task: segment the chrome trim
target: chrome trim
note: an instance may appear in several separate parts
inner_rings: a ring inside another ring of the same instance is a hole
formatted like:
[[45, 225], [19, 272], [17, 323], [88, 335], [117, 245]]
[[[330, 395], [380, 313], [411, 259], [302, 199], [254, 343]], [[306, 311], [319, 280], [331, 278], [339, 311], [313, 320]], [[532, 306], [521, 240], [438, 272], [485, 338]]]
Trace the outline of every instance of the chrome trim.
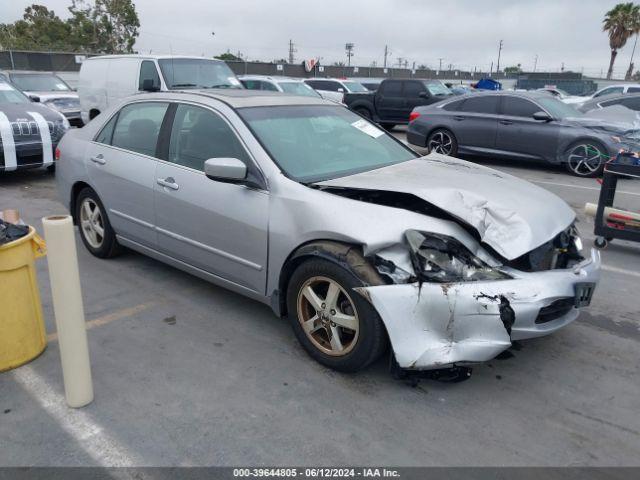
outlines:
[[172, 238], [202, 249], [208, 252], [212, 253], [248, 267], [261, 272], [264, 268], [260, 265], [229, 253], [209, 246], [191, 239], [161, 228], [156, 227], [156, 231]]

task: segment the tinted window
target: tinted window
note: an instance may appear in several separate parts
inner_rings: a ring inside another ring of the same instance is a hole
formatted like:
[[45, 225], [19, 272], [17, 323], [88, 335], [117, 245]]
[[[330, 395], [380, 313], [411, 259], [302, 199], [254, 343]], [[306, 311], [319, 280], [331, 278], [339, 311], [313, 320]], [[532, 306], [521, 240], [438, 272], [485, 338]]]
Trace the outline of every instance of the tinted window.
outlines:
[[402, 83], [398, 81], [384, 81], [381, 85], [380, 90], [384, 95], [389, 96], [401, 96], [402, 88]]
[[203, 171], [205, 160], [212, 158], [221, 158], [225, 157], [236, 158], [249, 163], [247, 154], [231, 127], [218, 115], [207, 109], [186, 105], [178, 105], [171, 133], [168, 160], [174, 163], [198, 170]]
[[117, 119], [118, 115], [114, 115], [109, 121], [102, 129], [95, 139], [96, 142], [104, 144], [110, 145], [112, 140], [112, 136]]
[[598, 93], [595, 94], [593, 98], [598, 97], [606, 95], [614, 94], [623, 93], [624, 90], [623, 87], [610, 87], [612, 88], [607, 88]]
[[[638, 111], [640, 111], [640, 97], [632, 97], [630, 98], [625, 98], [619, 99], [613, 103], [611, 104], [615, 104], [619, 103], [630, 109]], [[604, 104], [603, 104], [603, 106], [609, 106]]]
[[503, 99], [502, 113], [505, 115], [531, 118], [533, 114], [542, 110], [541, 107], [530, 101], [522, 98], [506, 96]]
[[242, 79], [241, 82], [245, 87], [245, 88], [253, 90], [260, 90], [260, 84], [261, 82], [256, 80], [252, 80]]
[[420, 93], [425, 91], [424, 85], [420, 82], [406, 82], [404, 86], [404, 97], [414, 98], [418, 97]]
[[497, 113], [498, 97], [496, 96], [480, 96], [478, 97], [471, 97], [463, 101], [462, 105], [460, 106], [459, 110], [466, 112], [472, 113], [476, 113], [493, 114]]
[[457, 101], [451, 102], [447, 104], [442, 107], [444, 110], [451, 111], [457, 111], [460, 107], [464, 100], [459, 100], [461, 101]]
[[143, 61], [140, 68], [139, 85], [139, 90], [143, 89], [145, 79], [146, 80], [151, 80], [153, 88], [160, 88], [160, 79], [154, 62], [150, 61]]
[[628, 87], [627, 92], [628, 93], [636, 93], [640, 92], [640, 87]]
[[168, 104], [166, 103], [152, 102], [154, 103], [140, 103], [129, 105], [121, 109], [117, 121], [113, 134], [112, 145], [118, 147], [131, 151], [151, 156], [155, 156], [156, 146], [160, 129]]
[[304, 83], [306, 83], [312, 87], [312, 88], [316, 89], [320, 88], [318, 86], [320, 83], [320, 81], [316, 80], [309, 80]]
[[263, 81], [259, 82], [261, 83], [262, 90], [273, 91], [279, 91], [277, 87], [271, 83], [269, 82]]

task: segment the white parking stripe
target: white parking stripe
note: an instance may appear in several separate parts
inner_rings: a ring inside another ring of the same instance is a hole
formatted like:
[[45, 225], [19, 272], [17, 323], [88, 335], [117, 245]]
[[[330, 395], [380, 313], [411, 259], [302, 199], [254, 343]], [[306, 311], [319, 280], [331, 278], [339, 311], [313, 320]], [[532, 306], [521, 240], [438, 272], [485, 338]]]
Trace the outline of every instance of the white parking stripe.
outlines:
[[640, 272], [627, 270], [621, 268], [608, 266], [606, 265], [602, 265], [602, 270], [621, 274], [640, 278]]
[[50, 385], [30, 366], [23, 366], [12, 371], [13, 379], [31, 394], [32, 398], [59, 424], [99, 466], [132, 466], [144, 464], [136, 458], [125, 448], [105, 432], [103, 427], [84, 411], [67, 407], [64, 396], [56, 393]]
[[26, 112], [37, 122], [41, 137], [43, 156], [43, 165], [49, 165], [53, 163], [52, 142], [48, 124], [44, 117], [40, 113], [34, 112]]
[[[552, 185], [563, 187], [565, 187], [581, 189], [597, 191], [601, 191], [599, 187], [591, 187], [575, 185], [545, 181], [537, 180], [524, 177], [522, 178], [533, 183]], [[640, 196], [640, 193], [621, 190], [616, 190], [616, 194], [622, 194], [636, 196]]]
[[16, 170], [17, 166], [17, 161], [15, 145], [11, 123], [6, 115], [2, 112], [0, 112], [0, 137], [2, 141], [2, 145], [4, 156], [4, 162], [5, 170], [8, 171]]

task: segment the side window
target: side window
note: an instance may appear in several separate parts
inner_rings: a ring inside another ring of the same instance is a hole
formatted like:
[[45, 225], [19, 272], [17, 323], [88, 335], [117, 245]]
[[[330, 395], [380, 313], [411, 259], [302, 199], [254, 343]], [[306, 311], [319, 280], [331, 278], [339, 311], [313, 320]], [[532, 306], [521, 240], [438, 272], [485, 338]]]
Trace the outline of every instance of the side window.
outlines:
[[476, 97], [471, 97], [466, 99], [459, 108], [460, 111], [474, 113], [497, 114], [498, 96], [478, 96]]
[[613, 94], [617, 94], [625, 92], [624, 91], [623, 87], [610, 87], [612, 88], [607, 88], [598, 93], [594, 95], [594, 98], [597, 97]]
[[542, 110], [542, 108], [530, 101], [522, 98], [505, 96], [503, 99], [503, 115], [532, 118], [533, 114]]
[[207, 159], [228, 157], [240, 159], [248, 165], [249, 161], [248, 155], [231, 127], [217, 114], [204, 108], [181, 104], [177, 108], [170, 138], [168, 161], [200, 171], [204, 171], [204, 163]]
[[416, 82], [413, 81], [409, 82], [405, 82], [404, 87], [404, 96], [408, 98], [418, 98], [420, 93], [425, 91], [425, 86], [420, 82]]
[[397, 81], [384, 81], [381, 85], [380, 91], [386, 96], [394, 96], [399, 97], [401, 96], [402, 86], [401, 82]]
[[465, 100], [460, 101], [460, 100], [452, 102], [451, 102], [447, 104], [442, 107], [444, 110], [451, 111], [457, 111], [461, 105], [464, 101]]
[[139, 84], [139, 90], [143, 90], [145, 80], [151, 80], [152, 86], [159, 89], [160, 87], [160, 79], [155, 65], [153, 61], [146, 60], [142, 62], [140, 67]]
[[246, 88], [252, 90], [259, 90], [260, 88], [260, 82], [256, 80], [248, 80], [242, 79], [241, 82], [244, 86]]
[[340, 88], [342, 88], [346, 91], [342, 85], [337, 82], [331, 81], [325, 81], [325, 86], [323, 87], [324, 89], [329, 91], [338, 92]]
[[620, 103], [631, 110], [640, 111], [640, 97], [636, 96], [632, 96], [634, 97], [627, 98], [623, 98], [616, 101], [616, 103]]
[[306, 82], [308, 85], [315, 89], [319, 89], [319, 84], [320, 82], [316, 80], [310, 80]]
[[162, 122], [166, 111], [168, 107], [168, 103], [153, 102], [147, 103], [138, 103], [127, 105], [120, 110], [115, 128], [113, 132], [112, 145], [121, 148], [134, 152], [150, 156], [155, 156], [157, 141]]
[[116, 113], [109, 121], [105, 124], [102, 129], [96, 137], [95, 142], [107, 145], [111, 145], [112, 138], [114, 129], [118, 116]]
[[262, 81], [261, 83], [262, 89], [261, 87], [262, 90], [271, 91], [278, 91], [277, 87], [271, 83], [266, 81]]
[[628, 87], [627, 92], [628, 93], [636, 93], [640, 92], [640, 87]]

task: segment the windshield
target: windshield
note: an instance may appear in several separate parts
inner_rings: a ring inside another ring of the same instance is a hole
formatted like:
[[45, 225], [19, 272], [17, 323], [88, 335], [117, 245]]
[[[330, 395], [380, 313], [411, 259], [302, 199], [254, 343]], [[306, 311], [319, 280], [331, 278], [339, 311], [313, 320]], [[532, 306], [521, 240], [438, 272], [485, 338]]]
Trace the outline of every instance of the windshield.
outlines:
[[341, 83], [346, 87], [349, 92], [368, 92], [369, 90], [359, 83], [350, 81], [342, 81]]
[[278, 82], [278, 85], [282, 88], [283, 92], [298, 95], [314, 97], [321, 97], [318, 93], [305, 83], [301, 82]]
[[30, 102], [29, 98], [9, 85], [10, 84], [0, 82], [0, 104], [15, 103], [13, 104], [24, 103], [28, 103]]
[[158, 61], [162, 74], [169, 89], [202, 88], [243, 88], [232, 71], [224, 62], [206, 59], [172, 58], [174, 59], [162, 59]]
[[14, 74], [10, 74], [12, 83], [16, 85], [21, 91], [71, 91], [71, 88], [61, 79], [58, 76], [49, 74]]
[[430, 94], [435, 96], [440, 95], [444, 96], [452, 94], [451, 90], [444, 85], [440, 82], [425, 82], [425, 85], [428, 90]]
[[552, 117], [557, 118], [578, 117], [583, 115], [583, 113], [577, 110], [572, 106], [563, 102], [552, 97], [540, 97], [535, 100], [546, 110], [550, 113]]
[[277, 165], [290, 177], [302, 182], [315, 182], [379, 168], [416, 158], [416, 154], [404, 146], [378, 127], [343, 107], [333, 106], [306, 106], [255, 107], [237, 110], [267, 150]]

